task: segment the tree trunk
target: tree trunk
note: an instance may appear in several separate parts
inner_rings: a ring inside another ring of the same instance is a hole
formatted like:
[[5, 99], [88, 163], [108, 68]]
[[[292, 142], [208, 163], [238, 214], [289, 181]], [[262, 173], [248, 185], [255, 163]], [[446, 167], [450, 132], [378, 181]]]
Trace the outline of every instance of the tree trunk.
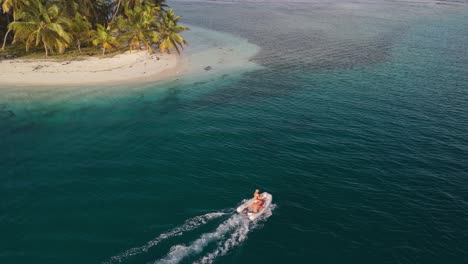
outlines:
[[3, 44], [1, 50], [4, 50], [6, 45], [7, 38], [9, 34], [11, 31], [11, 29], [7, 29], [9, 30], [7, 31], [4, 37]]
[[[4, 50], [6, 45], [6, 41], [9, 34], [11, 30], [12, 29], [8, 29], [6, 33], [5, 34], [2, 47], [1, 50]], [[7, 15], [7, 25], [11, 24], [10, 23], [10, 17], [11, 16]], [[16, 17], [14, 12], [13, 14], [13, 22], [17, 21], [16, 20]]]
[[82, 53], [81, 48], [81, 43], [78, 39], [77, 44], [77, 45], [80, 55]]
[[103, 46], [103, 54], [101, 55], [105, 55], [105, 48]]
[[114, 13], [111, 19], [111, 23], [112, 22], [117, 14], [119, 9], [120, 9], [121, 1], [123, 0], [119, 0], [118, 4]]
[[47, 59], [48, 55], [48, 50], [47, 45], [45, 41], [43, 41], [44, 46], [45, 50], [45, 56]]

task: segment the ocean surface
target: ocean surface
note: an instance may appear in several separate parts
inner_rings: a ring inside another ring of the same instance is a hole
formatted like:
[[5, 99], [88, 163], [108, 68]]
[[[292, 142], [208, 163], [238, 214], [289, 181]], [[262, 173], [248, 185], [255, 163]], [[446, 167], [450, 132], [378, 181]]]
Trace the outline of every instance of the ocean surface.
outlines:
[[[260, 48], [249, 62], [258, 66], [211, 72], [153, 84], [116, 87], [46, 88], [3, 87], [0, 91], [0, 263], [247, 263], [468, 263], [468, 6], [466, 2], [430, 1], [241, 1], [175, 1], [170, 3], [188, 24], [248, 41], [249, 49]], [[235, 209], [243, 200], [252, 196], [255, 188], [270, 192], [274, 201], [270, 211], [259, 221], [251, 223], [235, 213]], [[214, 39], [198, 40], [195, 30], [187, 35], [190, 45], [186, 52], [194, 54]]]

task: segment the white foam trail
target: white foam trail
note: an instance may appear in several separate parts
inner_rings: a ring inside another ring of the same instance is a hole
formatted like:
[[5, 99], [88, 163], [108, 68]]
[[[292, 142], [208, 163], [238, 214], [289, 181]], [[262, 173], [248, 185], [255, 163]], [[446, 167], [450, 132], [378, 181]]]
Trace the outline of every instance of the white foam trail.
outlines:
[[[272, 215], [272, 210], [276, 206], [272, 205], [257, 221], [252, 222], [244, 216], [239, 214], [234, 215], [219, 225], [214, 232], [204, 234], [199, 238], [187, 246], [182, 244], [173, 246], [168, 254], [163, 258], [154, 262], [156, 264], [173, 264], [178, 263], [188, 256], [201, 253], [205, 247], [214, 241], [219, 241], [217, 249], [202, 258], [199, 262], [202, 263], [212, 263], [217, 257], [225, 255], [232, 249], [243, 243], [247, 238], [249, 232], [253, 229], [260, 226], [261, 221], [266, 219]], [[225, 235], [231, 233], [229, 237], [225, 239]]]
[[249, 220], [244, 216], [237, 214], [235, 214], [225, 221], [218, 226], [214, 232], [204, 234], [190, 245], [186, 246], [181, 244], [172, 247], [169, 253], [162, 259], [158, 260], [153, 263], [158, 264], [171, 264], [178, 263], [184, 258], [190, 255], [199, 253], [210, 243], [217, 240], [222, 239], [225, 235], [231, 231], [236, 230], [240, 228], [248, 228]]
[[108, 264], [115, 263], [119, 263], [128, 258], [132, 256], [140, 254], [146, 252], [151, 248], [157, 245], [162, 241], [172, 237], [181, 236], [185, 232], [191, 231], [197, 228], [202, 225], [206, 224], [210, 220], [218, 218], [226, 214], [227, 213], [221, 212], [215, 212], [199, 216], [186, 220], [184, 224], [173, 229], [166, 233], [161, 234], [157, 237], [150, 241], [146, 244], [140, 247], [132, 248], [118, 255], [111, 257], [109, 261], [104, 262]]
[[217, 248], [212, 252], [202, 257], [199, 261], [194, 263], [209, 264], [213, 263], [216, 258], [226, 255], [230, 250], [242, 244], [247, 238], [250, 231], [256, 228], [261, 227], [260, 221], [266, 220], [268, 218], [272, 215], [272, 211], [277, 207], [273, 203], [268, 209], [257, 221], [246, 227], [242, 226], [238, 229], [233, 232], [229, 238], [224, 241], [220, 241]]
[[249, 232], [249, 228], [241, 227], [231, 234], [229, 238], [223, 241], [220, 241], [216, 250], [204, 256], [197, 262], [195, 263], [203, 263], [201, 264], [209, 263], [213, 263], [213, 262], [217, 257], [222, 256], [223, 256], [229, 252], [232, 248], [236, 247], [241, 244], [247, 239], [247, 235]]

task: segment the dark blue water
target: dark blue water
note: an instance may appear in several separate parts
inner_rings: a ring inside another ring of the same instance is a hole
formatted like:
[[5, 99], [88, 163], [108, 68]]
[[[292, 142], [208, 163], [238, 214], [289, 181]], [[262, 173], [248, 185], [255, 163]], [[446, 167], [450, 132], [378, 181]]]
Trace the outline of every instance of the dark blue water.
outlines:
[[[198, 3], [178, 2], [175, 6], [189, 23], [245, 37], [263, 49], [253, 60], [264, 67], [260, 70], [230, 74], [202, 81], [178, 80], [136, 87], [39, 89], [3, 88], [0, 92], [0, 263], [190, 263], [194, 262], [243, 263], [466, 263], [468, 256], [468, 120], [468, 8], [460, 4], [410, 3], [269, 3]], [[273, 193], [275, 207], [258, 223], [249, 223], [235, 214], [234, 209], [242, 200], [252, 195], [255, 187]]]

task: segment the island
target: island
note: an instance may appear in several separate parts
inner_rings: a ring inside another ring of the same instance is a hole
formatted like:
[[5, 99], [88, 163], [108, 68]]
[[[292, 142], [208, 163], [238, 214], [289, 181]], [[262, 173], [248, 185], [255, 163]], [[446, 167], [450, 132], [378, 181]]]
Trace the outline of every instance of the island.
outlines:
[[68, 85], [134, 81], [143, 81], [158, 80], [178, 73], [178, 56], [187, 42], [180, 34], [189, 28], [179, 24], [180, 17], [162, 0], [99, 0], [95, 1], [83, 0], [1, 0], [0, 33], [2, 37], [0, 53], [0, 72], [3, 85]]

